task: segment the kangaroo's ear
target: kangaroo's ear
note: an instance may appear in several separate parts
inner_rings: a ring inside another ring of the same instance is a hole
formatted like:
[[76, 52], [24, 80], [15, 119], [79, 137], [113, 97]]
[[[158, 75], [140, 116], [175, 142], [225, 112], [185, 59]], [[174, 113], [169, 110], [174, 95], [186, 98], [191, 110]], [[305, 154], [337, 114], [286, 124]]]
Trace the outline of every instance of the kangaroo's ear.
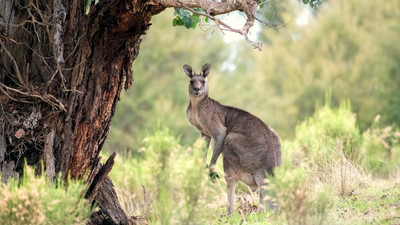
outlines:
[[186, 75], [190, 78], [194, 77], [193, 76], [193, 71], [191, 66], [186, 64], [183, 66], [183, 69]]
[[207, 63], [203, 65], [202, 70], [202, 74], [204, 78], [205, 78], [209, 75], [211, 67], [212, 66], [208, 63]]

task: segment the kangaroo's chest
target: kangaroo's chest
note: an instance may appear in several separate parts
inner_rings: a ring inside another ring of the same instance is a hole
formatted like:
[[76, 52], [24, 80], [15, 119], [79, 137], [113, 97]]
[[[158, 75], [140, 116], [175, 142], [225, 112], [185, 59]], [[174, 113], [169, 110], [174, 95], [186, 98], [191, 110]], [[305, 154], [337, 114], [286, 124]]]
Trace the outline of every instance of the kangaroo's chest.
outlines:
[[187, 111], [186, 112], [187, 119], [189, 123], [202, 133], [208, 135], [210, 134], [206, 128], [206, 124], [204, 123], [204, 119], [200, 112], [198, 110], [194, 110], [192, 107], [188, 107]]

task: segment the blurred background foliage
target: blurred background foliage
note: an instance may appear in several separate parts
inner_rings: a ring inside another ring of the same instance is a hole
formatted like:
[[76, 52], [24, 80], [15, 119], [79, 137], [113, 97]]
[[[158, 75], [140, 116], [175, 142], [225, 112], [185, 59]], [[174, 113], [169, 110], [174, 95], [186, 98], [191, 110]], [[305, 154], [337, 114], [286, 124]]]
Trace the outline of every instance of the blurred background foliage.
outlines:
[[190, 64], [198, 71], [204, 63], [211, 62], [212, 70], [209, 78], [210, 96], [224, 104], [239, 107], [251, 112], [273, 127], [282, 138], [289, 139], [294, 138], [296, 124], [308, 117], [324, 105], [325, 93], [331, 89], [331, 106], [339, 106], [342, 100], [349, 100], [356, 115], [359, 126], [363, 132], [372, 124], [375, 116], [381, 114], [380, 126], [394, 125], [398, 126], [400, 122], [400, 46], [397, 42], [400, 35], [400, 2], [396, 0], [389, 0], [382, 2], [367, 0], [361, 3], [355, 0], [326, 1], [316, 9], [295, 0], [273, 0], [265, 2], [260, 12], [260, 17], [267, 22], [282, 24], [278, 30], [264, 28], [259, 31], [257, 38], [265, 44], [262, 52], [255, 51], [240, 38], [231, 38], [229, 34], [224, 35], [210, 23], [201, 22], [196, 29], [187, 29], [183, 27], [173, 27], [174, 9], [153, 17], [152, 25], [143, 39], [139, 56], [134, 62], [133, 71], [135, 80], [132, 88], [122, 94], [105, 148], [107, 150], [121, 152], [137, 152], [144, 138], [155, 130], [159, 122], [180, 135], [181, 144], [193, 143], [200, 135], [186, 121], [185, 111], [188, 103], [188, 81], [182, 70], [182, 64]]

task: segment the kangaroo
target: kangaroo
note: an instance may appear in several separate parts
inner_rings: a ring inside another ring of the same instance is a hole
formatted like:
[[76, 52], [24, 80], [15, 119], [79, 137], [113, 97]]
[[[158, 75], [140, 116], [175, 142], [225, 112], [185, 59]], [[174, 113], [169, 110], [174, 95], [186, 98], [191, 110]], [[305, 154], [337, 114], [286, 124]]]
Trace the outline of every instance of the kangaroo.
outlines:
[[[234, 107], [223, 105], [208, 96], [208, 87], [206, 79], [210, 73], [211, 65], [207, 63], [202, 68], [200, 73], [195, 73], [191, 66], [187, 65], [182, 66], [185, 73], [190, 79], [189, 92], [190, 101], [186, 111], [187, 121], [198, 130], [206, 141], [208, 150], [211, 139], [214, 143], [212, 157], [209, 166], [211, 171], [221, 153], [223, 157], [223, 165], [227, 187], [227, 197], [228, 201], [227, 210], [228, 215], [232, 214], [234, 210], [234, 202], [236, 185], [239, 180], [249, 186], [252, 191], [260, 190], [259, 201], [259, 211], [264, 210], [264, 191], [262, 187], [267, 174], [274, 175], [273, 169], [281, 164], [281, 144], [278, 136], [260, 119], [248, 112]], [[268, 206], [272, 207], [271, 202]]]

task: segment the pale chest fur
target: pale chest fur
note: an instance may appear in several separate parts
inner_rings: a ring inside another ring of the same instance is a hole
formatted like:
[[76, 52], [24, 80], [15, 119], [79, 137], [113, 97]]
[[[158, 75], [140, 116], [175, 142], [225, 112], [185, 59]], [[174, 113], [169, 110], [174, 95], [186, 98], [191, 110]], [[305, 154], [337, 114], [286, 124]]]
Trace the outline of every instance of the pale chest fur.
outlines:
[[199, 111], [194, 109], [191, 105], [189, 105], [186, 111], [186, 116], [189, 123], [193, 126], [199, 131], [204, 134], [209, 135], [209, 131], [208, 133], [207, 130], [204, 125], [204, 123], [201, 118], [199, 114]]

